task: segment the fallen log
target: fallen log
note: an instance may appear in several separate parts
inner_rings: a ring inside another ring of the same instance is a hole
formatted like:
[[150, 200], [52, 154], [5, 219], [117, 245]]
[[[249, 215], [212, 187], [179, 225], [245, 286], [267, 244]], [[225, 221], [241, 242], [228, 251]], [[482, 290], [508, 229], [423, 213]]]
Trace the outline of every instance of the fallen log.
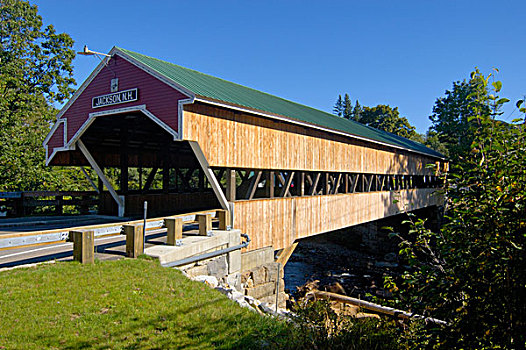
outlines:
[[373, 303], [339, 294], [329, 292], [317, 291], [312, 291], [306, 294], [305, 298], [323, 299], [341, 302], [342, 303], [350, 304], [361, 307], [365, 309], [405, 319], [422, 319], [426, 321], [442, 325], [448, 325], [445, 321], [429, 317], [425, 317], [421, 315], [413, 314], [405, 311], [392, 308]]

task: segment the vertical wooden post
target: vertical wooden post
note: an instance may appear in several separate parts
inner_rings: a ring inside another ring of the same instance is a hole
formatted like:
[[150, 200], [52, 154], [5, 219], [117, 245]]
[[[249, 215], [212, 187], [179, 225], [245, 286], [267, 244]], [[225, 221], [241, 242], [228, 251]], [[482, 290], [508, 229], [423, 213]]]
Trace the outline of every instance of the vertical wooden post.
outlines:
[[324, 183], [323, 194], [327, 195], [330, 194], [330, 175], [329, 173], [325, 173], [324, 176]]
[[205, 175], [202, 169], [200, 167], [198, 170], [198, 183], [199, 191], [202, 192], [205, 190]]
[[24, 216], [28, 214], [28, 208], [26, 207], [25, 194], [23, 193], [21, 193], [20, 202], [20, 208], [19, 215]]
[[236, 200], [236, 171], [232, 169], [227, 169], [226, 172], [226, 199], [230, 202], [232, 202]]
[[212, 229], [212, 220], [211, 215], [207, 214], [196, 214], [196, 218], [199, 224], [199, 235], [203, 236], [207, 236], [211, 233]]
[[[138, 170], [139, 174], [139, 190], [142, 190], [142, 185], [143, 181], [142, 176], [143, 178], [143, 170], [142, 166], [139, 166]], [[139, 154], [139, 164], [141, 164], [141, 157]]]
[[75, 261], [78, 261], [83, 264], [94, 263], [94, 232], [91, 230], [84, 231], [69, 231], [69, 241], [73, 241], [73, 257]]
[[275, 184], [275, 175], [274, 171], [268, 171], [266, 174], [266, 184], [265, 182], [266, 196], [268, 198], [274, 198]]
[[167, 229], [167, 245], [174, 246], [176, 245], [177, 240], [182, 239], [183, 227], [183, 223], [182, 218], [167, 218], [163, 221]]
[[127, 124], [123, 124], [120, 133], [121, 140], [120, 149], [120, 167], [121, 171], [120, 178], [120, 187], [121, 193], [125, 195], [128, 193], [128, 183], [129, 179], [128, 172], [128, 130]]
[[170, 159], [170, 155], [169, 150], [171, 141], [169, 138], [165, 137], [162, 142], [162, 151], [163, 165], [162, 174], [163, 178], [162, 183], [162, 189], [163, 193], [167, 193], [169, 192], [170, 182], [170, 166], [171, 168]]
[[[104, 190], [104, 186], [103, 182], [101, 178], [97, 176], [97, 185], [99, 193], [98, 194], [98, 205], [97, 212], [99, 215], [102, 214], [102, 210], [105, 208], [104, 203], [104, 196], [103, 192]], [[104, 171], [104, 168], [101, 168], [101, 171]]]
[[22, 194], [21, 192], [20, 197], [16, 198], [13, 200], [14, 210], [14, 215], [17, 216], [23, 216], [23, 192]]
[[131, 258], [136, 258], [143, 253], [143, 232], [142, 225], [123, 225], [124, 231], [125, 236], [126, 234], [126, 255]]
[[55, 209], [56, 209], [55, 211], [56, 215], [62, 215], [63, 213], [63, 196], [55, 196], [55, 198], [57, 202]]
[[216, 214], [219, 220], [219, 230], [228, 230], [231, 224], [230, 223], [230, 216], [228, 211], [224, 210], [218, 210], [217, 209]]
[[305, 172], [301, 171], [303, 172], [299, 172], [300, 176], [299, 177], [299, 196], [305, 196]]
[[89, 201], [91, 196], [81, 196], [79, 197], [81, 202], [80, 207], [80, 213], [84, 215], [89, 213], [89, 205], [85, 202], [88, 201]]
[[170, 170], [168, 163], [166, 160], [166, 156], [165, 158], [165, 161], [163, 162], [162, 179], [162, 189], [163, 193], [168, 193], [169, 191]]

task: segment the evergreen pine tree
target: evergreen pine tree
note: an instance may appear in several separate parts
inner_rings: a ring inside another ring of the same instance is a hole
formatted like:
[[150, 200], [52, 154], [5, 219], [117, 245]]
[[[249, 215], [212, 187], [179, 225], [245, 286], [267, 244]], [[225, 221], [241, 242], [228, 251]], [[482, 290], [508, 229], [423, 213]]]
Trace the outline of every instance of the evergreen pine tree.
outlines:
[[333, 113], [336, 115], [341, 116], [343, 115], [344, 108], [343, 101], [341, 95], [339, 95], [338, 100], [337, 100], [333, 109]]
[[353, 109], [352, 116], [352, 120], [359, 122], [360, 121], [363, 110], [362, 106], [360, 105], [358, 100], [356, 100], [356, 103]]
[[351, 119], [353, 114], [353, 108], [351, 98], [350, 100], [349, 94], [346, 93], [344, 97], [343, 108], [343, 117], [346, 119]]

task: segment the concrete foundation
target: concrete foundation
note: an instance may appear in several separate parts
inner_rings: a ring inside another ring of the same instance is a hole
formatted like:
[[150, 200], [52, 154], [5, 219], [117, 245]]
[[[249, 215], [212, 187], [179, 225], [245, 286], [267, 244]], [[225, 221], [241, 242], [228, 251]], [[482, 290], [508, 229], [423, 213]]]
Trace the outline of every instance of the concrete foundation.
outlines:
[[276, 293], [279, 293], [279, 299], [278, 306], [281, 308], [285, 308], [288, 297], [284, 292], [285, 283], [284, 284], [282, 267], [278, 263], [272, 262], [254, 268], [248, 271], [244, 271], [241, 275], [241, 284], [244, 289], [245, 294], [253, 297], [263, 302], [275, 305], [276, 299]]
[[278, 306], [285, 309], [288, 296], [284, 292], [283, 267], [279, 264], [275, 262], [274, 255], [274, 251], [273, 247], [265, 247], [265, 248], [243, 253], [241, 256], [241, 284], [244, 290], [245, 294], [253, 297], [263, 302], [270, 304], [275, 305], [276, 301], [276, 293], [279, 292], [279, 299]]
[[269, 246], [264, 248], [242, 253], [241, 258], [241, 266], [243, 271], [247, 271], [263, 265], [269, 263], [274, 262], [274, 251], [273, 247]]

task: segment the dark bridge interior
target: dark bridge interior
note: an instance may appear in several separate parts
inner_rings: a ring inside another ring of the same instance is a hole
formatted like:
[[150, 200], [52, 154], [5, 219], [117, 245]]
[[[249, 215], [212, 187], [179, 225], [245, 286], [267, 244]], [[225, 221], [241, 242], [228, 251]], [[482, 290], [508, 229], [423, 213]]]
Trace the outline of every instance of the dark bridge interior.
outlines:
[[[144, 200], [148, 200], [149, 214], [154, 215], [163, 215], [214, 208], [219, 208], [219, 204], [188, 142], [184, 141], [174, 141], [173, 136], [149, 118], [139, 112], [137, 113], [103, 116], [96, 118], [80, 138], [96, 162], [106, 175], [117, 177], [116, 190], [119, 195], [125, 195], [125, 216], [141, 215]], [[76, 151], [58, 152], [51, 165], [90, 166], [86, 158], [78, 148]], [[117, 214], [117, 206], [109, 192], [103, 191], [100, 197], [99, 214], [112, 215]], [[99, 178], [99, 191], [104, 187]]]

